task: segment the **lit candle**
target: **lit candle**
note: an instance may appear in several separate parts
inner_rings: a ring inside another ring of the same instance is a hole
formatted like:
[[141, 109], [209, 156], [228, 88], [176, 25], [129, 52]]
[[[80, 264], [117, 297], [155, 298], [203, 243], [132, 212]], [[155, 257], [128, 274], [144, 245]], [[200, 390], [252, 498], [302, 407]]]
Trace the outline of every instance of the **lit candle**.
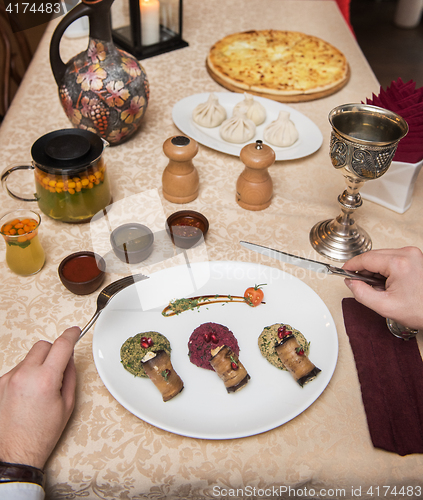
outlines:
[[160, 7], [159, 0], [140, 0], [141, 22], [142, 44], [144, 46], [149, 45], [160, 42], [160, 23], [159, 19], [160, 11]]

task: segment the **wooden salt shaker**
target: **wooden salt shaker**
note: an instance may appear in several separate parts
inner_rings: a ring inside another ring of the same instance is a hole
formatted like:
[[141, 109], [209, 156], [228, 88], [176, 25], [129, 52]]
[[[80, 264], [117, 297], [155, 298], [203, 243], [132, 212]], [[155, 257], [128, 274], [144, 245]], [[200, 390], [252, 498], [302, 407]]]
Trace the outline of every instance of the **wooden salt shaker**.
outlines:
[[169, 162], [163, 173], [162, 178], [163, 194], [166, 199], [174, 203], [184, 204], [192, 201], [198, 196], [199, 188], [199, 176], [197, 171], [192, 162], [193, 157], [198, 153], [198, 144], [194, 140], [187, 137], [179, 135], [180, 136], [174, 136], [166, 140], [163, 146], [164, 153], [169, 158]]
[[236, 200], [241, 207], [248, 210], [257, 211], [265, 209], [270, 205], [273, 192], [273, 183], [267, 168], [275, 162], [275, 154], [272, 148], [264, 144], [258, 139], [256, 143], [249, 144], [242, 148], [240, 158], [246, 167], [239, 177], [236, 186]]

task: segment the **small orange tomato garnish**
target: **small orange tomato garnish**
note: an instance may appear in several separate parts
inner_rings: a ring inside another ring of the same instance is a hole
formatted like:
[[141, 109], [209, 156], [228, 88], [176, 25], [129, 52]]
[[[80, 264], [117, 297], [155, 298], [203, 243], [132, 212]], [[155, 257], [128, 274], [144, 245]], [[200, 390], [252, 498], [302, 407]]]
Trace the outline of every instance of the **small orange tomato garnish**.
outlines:
[[267, 285], [265, 284], [259, 284], [261, 285], [256, 285], [253, 287], [248, 287], [244, 293], [244, 297], [246, 301], [250, 306], [255, 307], [262, 303], [264, 297], [264, 293], [261, 287]]

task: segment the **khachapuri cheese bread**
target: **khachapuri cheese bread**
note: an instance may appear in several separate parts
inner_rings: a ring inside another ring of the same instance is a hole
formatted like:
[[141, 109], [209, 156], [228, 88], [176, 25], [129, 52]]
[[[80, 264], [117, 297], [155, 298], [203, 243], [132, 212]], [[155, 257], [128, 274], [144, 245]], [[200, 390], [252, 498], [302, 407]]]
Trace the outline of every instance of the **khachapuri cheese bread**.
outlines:
[[213, 45], [209, 52], [207, 59], [207, 67], [210, 73], [222, 81], [240, 90], [258, 92], [262, 94], [285, 96], [319, 93], [341, 85], [349, 79], [349, 66], [343, 53], [329, 43], [317, 37], [299, 32], [291, 31], [266, 30], [258, 31], [254, 30], [232, 34], [225, 37]]
[[302, 333], [287, 324], [278, 323], [270, 326], [265, 327], [258, 340], [258, 345], [261, 353], [268, 361], [279, 369], [286, 370], [291, 374], [296, 382], [302, 387], [308, 382], [314, 379], [321, 370], [314, 365], [308, 357], [310, 346]]
[[149, 331], [147, 332], [139, 333], [132, 337], [127, 339], [123, 344], [120, 351], [121, 358], [121, 362], [124, 368], [132, 374], [139, 377], [147, 377], [142, 361], [148, 352], [154, 352], [156, 353], [163, 350], [170, 356], [171, 350], [170, 343], [166, 337], [159, 333], [154, 331]]
[[239, 354], [239, 346], [237, 340], [232, 332], [227, 327], [217, 323], [209, 322], [210, 323], [205, 323], [196, 328], [191, 335], [188, 342], [188, 353], [191, 363], [201, 368], [211, 370], [215, 370], [210, 363], [210, 359], [212, 358], [211, 350], [221, 346], [226, 346], [232, 350], [237, 357]]

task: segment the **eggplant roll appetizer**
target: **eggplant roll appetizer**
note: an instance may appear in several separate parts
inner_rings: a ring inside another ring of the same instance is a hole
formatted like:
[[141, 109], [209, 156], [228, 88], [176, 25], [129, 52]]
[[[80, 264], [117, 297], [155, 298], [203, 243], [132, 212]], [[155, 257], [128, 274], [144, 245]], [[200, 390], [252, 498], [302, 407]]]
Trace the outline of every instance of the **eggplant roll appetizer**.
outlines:
[[277, 353], [280, 359], [286, 368], [291, 374], [298, 384], [302, 387], [308, 382], [314, 379], [321, 370], [314, 365], [309, 359], [302, 348], [299, 344], [294, 334], [290, 333], [282, 338], [282, 339], [275, 347]]
[[163, 350], [147, 353], [141, 361], [144, 369], [147, 375], [152, 381], [161, 393], [164, 402], [167, 402], [181, 392], [184, 386], [182, 381], [172, 366], [169, 354]]
[[223, 381], [228, 393], [236, 392], [242, 388], [247, 384], [250, 377], [245, 368], [239, 360], [238, 356], [227, 346], [223, 345], [211, 350], [211, 356], [210, 363], [217, 374]]

